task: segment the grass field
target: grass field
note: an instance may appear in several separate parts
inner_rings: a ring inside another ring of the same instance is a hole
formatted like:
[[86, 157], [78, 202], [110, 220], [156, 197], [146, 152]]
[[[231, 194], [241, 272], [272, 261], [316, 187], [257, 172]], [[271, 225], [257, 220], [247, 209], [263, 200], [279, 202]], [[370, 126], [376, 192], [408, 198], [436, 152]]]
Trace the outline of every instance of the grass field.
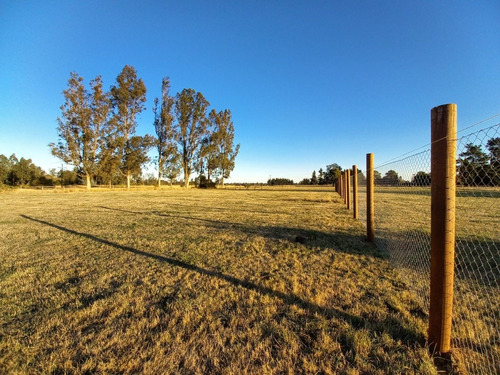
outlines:
[[[454, 297], [452, 339], [453, 355], [457, 368], [464, 373], [473, 374], [500, 374], [500, 332], [498, 324], [500, 315], [500, 218], [499, 189], [493, 187], [457, 188], [456, 211], [455, 286]], [[431, 208], [430, 187], [387, 187], [377, 186], [375, 190], [375, 208], [377, 245], [389, 253], [392, 264], [399, 269], [405, 281], [416, 294], [427, 312], [429, 301], [430, 260], [430, 218]], [[363, 186], [360, 190], [362, 222], [365, 219], [366, 190]]]
[[196, 190], [102, 191], [96, 192], [12, 191], [0, 195], [0, 373], [80, 374], [87, 373], [221, 374], [436, 374], [425, 347], [426, 311], [382, 255], [364, 240], [364, 229], [340, 203], [340, 198], [329, 189], [299, 189], [223, 190]]

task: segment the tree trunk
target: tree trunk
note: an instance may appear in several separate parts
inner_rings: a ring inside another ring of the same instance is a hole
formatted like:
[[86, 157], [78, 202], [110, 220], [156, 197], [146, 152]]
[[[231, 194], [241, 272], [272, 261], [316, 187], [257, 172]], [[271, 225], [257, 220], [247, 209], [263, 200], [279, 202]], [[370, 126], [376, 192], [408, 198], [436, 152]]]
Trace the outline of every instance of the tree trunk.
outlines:
[[91, 177], [89, 173], [86, 173], [86, 186], [87, 190], [90, 190], [91, 188]]
[[221, 187], [224, 187], [224, 178], [222, 175], [221, 180]]
[[130, 172], [127, 172], [126, 176], [127, 182], [127, 189], [130, 189], [130, 178], [131, 180]]
[[183, 166], [184, 174], [184, 184], [185, 188], [188, 188], [189, 186], [189, 180], [190, 174], [187, 166]]

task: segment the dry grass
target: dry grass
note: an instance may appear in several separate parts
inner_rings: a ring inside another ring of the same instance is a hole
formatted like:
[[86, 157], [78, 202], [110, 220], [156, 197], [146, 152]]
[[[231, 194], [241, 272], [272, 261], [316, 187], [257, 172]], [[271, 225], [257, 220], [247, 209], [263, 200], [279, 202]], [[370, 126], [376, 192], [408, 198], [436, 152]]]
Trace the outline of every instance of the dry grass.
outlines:
[[50, 191], [8, 192], [0, 195], [0, 373], [41, 373], [254, 374], [434, 374], [435, 370], [424, 346], [426, 313], [378, 250], [363, 242], [364, 230], [361, 224], [353, 221], [333, 191], [316, 189], [211, 190], [173, 190], [75, 192], [63, 194]]
[[[452, 340], [454, 364], [460, 372], [473, 374], [484, 373], [500, 373], [500, 332], [498, 327], [500, 307], [500, 239], [499, 235], [500, 221], [499, 188], [458, 188], [456, 204], [456, 231], [457, 237], [455, 261], [455, 286]], [[429, 299], [430, 261], [430, 213], [431, 207], [430, 188], [416, 187], [383, 187], [377, 186], [375, 190], [376, 232], [379, 248], [387, 249], [391, 256], [391, 261], [401, 272], [405, 280], [418, 295], [420, 303], [428, 310]], [[360, 189], [363, 209], [365, 203], [366, 189]]]

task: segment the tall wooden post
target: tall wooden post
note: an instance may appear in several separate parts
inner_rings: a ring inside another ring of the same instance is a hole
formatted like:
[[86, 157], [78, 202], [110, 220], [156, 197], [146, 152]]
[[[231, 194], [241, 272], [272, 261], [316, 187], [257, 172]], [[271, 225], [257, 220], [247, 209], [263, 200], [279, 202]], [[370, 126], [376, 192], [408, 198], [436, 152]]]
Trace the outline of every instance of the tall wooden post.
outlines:
[[344, 171], [343, 176], [343, 183], [344, 199], [344, 204], [347, 204], [347, 184], [346, 171]]
[[457, 111], [456, 104], [448, 104], [436, 107], [431, 110], [431, 248], [431, 273], [428, 341], [430, 345], [430, 350], [434, 353], [448, 354], [450, 350], [452, 315], [454, 270], [455, 230], [456, 165], [456, 125]]
[[350, 183], [350, 169], [346, 170], [346, 201], [347, 209], [351, 210], [351, 204]]
[[340, 198], [344, 199], [344, 191], [343, 186], [344, 180], [342, 178], [342, 174], [341, 172], [339, 179], [339, 190]]
[[354, 219], [358, 219], [358, 175], [357, 166], [353, 164], [352, 174], [353, 172], [353, 215]]
[[374, 242], [375, 237], [374, 220], [374, 154], [369, 152], [366, 156], [367, 186], [366, 185], [367, 192], [366, 190], [367, 214], [367, 240], [370, 242]]

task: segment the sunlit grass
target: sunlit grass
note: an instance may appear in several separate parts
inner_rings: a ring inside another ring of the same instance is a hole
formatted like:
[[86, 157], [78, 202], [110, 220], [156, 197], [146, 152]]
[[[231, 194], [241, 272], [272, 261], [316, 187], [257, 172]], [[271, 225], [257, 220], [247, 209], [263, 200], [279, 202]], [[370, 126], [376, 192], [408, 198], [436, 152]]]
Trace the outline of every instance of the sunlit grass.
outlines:
[[306, 373], [347, 374], [436, 373], [424, 344], [426, 317], [422, 306], [408, 290], [382, 254], [364, 241], [364, 227], [354, 220], [331, 189], [292, 189], [184, 190], [178, 189], [57, 193], [51, 191], [9, 192], [1, 194], [0, 237], [0, 373], [48, 373], [257, 374]]
[[[496, 372], [500, 359], [500, 351], [498, 323], [500, 307], [500, 236], [500, 192], [498, 187], [459, 188], [457, 189], [456, 210], [455, 286], [452, 338], [453, 356], [459, 369], [471, 374]], [[381, 249], [388, 249], [393, 263], [400, 271], [405, 280], [416, 293], [427, 312], [429, 301], [431, 200], [430, 188], [405, 186], [395, 187], [385, 187], [377, 186], [375, 190], [375, 218], [377, 243]], [[364, 210], [366, 192], [363, 187], [360, 191], [362, 220], [366, 215]]]

